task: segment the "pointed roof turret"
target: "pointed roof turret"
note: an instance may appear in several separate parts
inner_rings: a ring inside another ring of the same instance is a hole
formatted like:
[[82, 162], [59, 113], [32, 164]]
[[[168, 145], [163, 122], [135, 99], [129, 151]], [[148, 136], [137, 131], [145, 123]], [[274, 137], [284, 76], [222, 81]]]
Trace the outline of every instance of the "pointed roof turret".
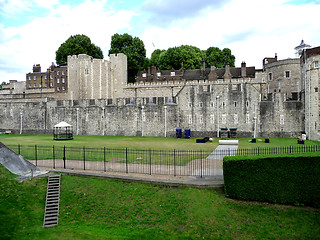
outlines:
[[299, 46], [295, 47], [296, 53], [297, 56], [300, 57], [304, 49], [312, 48], [311, 47], [311, 45], [305, 44], [303, 38]]

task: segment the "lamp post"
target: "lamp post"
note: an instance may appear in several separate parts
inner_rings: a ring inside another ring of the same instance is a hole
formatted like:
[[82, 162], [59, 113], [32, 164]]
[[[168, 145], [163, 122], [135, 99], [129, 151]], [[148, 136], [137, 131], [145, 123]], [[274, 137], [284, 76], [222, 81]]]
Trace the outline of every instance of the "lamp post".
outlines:
[[102, 107], [102, 133], [103, 137], [105, 134], [105, 109], [106, 108]]
[[252, 137], [256, 138], [256, 125], [257, 121], [256, 112], [256, 105], [254, 105], [254, 119], [253, 117], [254, 121], [254, 136]]
[[167, 106], [164, 106], [164, 137], [168, 136], [166, 135], [167, 129]]
[[22, 133], [22, 129], [23, 123], [22, 122], [23, 118], [23, 114], [21, 110], [20, 115], [20, 136]]
[[216, 96], [216, 100], [217, 104], [216, 102], [217, 106], [217, 136], [219, 139], [219, 130], [220, 126], [219, 117], [219, 96]]
[[144, 135], [144, 123], [145, 119], [144, 106], [141, 106], [141, 116], [142, 120], [141, 125], [141, 134], [143, 138]]
[[79, 108], [76, 108], [76, 135], [79, 135]]

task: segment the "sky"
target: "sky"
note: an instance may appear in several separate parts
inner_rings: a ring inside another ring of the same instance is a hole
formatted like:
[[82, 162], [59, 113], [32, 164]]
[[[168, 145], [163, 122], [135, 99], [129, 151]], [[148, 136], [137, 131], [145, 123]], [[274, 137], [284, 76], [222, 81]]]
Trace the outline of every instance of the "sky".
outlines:
[[12, 80], [24, 81], [27, 73], [31, 72], [34, 64], [40, 64], [44, 72], [55, 60], [55, 51], [72, 35], [83, 34], [89, 37], [93, 43], [101, 48], [107, 60], [112, 35], [127, 33], [134, 37], [138, 37], [144, 42], [148, 58], [155, 49], [166, 49], [177, 46], [186, 45], [192, 45], [204, 50], [210, 47], [230, 48], [236, 59], [236, 66], [239, 67], [243, 61], [249, 66], [254, 66], [258, 69], [262, 68], [262, 61], [264, 57], [274, 57], [277, 52], [278, 59], [284, 59], [296, 57], [294, 48], [299, 45], [302, 39], [308, 44], [314, 47], [320, 46], [320, 26], [319, 22], [320, 0], [129, 0], [4, 0], [0, 0], [0, 82]]

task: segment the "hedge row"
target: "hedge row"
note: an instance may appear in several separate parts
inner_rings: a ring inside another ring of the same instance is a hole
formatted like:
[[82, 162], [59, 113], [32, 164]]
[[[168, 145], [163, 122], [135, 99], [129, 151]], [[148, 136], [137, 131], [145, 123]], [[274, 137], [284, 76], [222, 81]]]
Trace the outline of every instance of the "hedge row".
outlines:
[[226, 195], [232, 198], [244, 200], [249, 200], [267, 202], [284, 204], [305, 205], [316, 207], [320, 207], [320, 153], [305, 153], [303, 154], [291, 154], [260, 156], [254, 156], [252, 157], [246, 156], [224, 157], [223, 162], [224, 182]]

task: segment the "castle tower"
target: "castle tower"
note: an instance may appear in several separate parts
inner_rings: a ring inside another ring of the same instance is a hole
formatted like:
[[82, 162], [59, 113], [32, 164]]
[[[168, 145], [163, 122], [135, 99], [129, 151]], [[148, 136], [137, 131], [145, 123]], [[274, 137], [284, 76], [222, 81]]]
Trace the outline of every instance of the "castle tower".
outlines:
[[319, 116], [320, 111], [319, 108], [319, 102], [320, 98], [319, 94], [320, 70], [319, 66], [320, 60], [320, 46], [315, 48], [305, 49], [302, 53], [300, 58], [301, 66], [302, 80], [304, 84], [305, 88], [305, 131], [309, 140], [320, 140], [320, 129], [319, 125], [320, 121]]

